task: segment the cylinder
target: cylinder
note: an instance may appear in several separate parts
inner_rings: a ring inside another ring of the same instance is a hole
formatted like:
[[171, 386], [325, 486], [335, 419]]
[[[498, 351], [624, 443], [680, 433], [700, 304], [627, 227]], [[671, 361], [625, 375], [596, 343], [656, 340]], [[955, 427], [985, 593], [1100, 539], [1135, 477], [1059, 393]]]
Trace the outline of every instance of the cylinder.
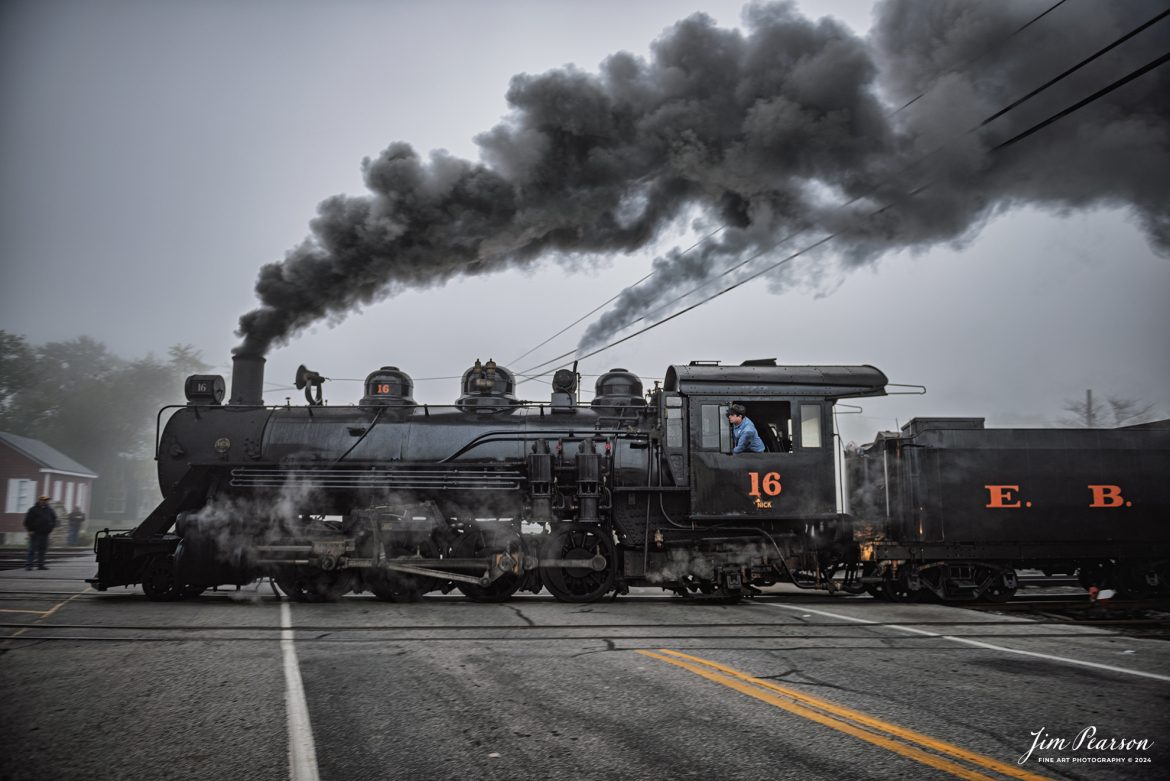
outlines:
[[230, 403], [234, 405], [264, 405], [262, 395], [263, 389], [265, 357], [256, 355], [237, 354], [233, 356], [232, 389]]
[[582, 522], [595, 522], [600, 520], [598, 512], [599, 507], [601, 468], [601, 456], [594, 453], [578, 453], [576, 457], [578, 510], [577, 519]]
[[528, 453], [527, 458], [528, 484], [531, 507], [531, 520], [536, 523], [544, 523], [552, 520], [551, 506], [553, 471], [551, 454], [547, 453]]

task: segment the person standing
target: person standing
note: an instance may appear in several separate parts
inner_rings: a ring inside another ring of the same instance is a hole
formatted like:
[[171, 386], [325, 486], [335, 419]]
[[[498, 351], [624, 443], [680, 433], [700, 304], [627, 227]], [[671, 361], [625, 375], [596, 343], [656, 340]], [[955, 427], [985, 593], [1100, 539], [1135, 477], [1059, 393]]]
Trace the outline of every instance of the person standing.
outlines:
[[46, 570], [45, 559], [50, 534], [57, 524], [57, 515], [49, 505], [50, 497], [42, 494], [34, 506], [27, 511], [24, 521], [24, 525], [29, 534], [29, 545], [26, 566], [26, 570], [31, 570], [35, 561], [39, 570]]
[[76, 545], [79, 538], [80, 532], [85, 522], [86, 518], [85, 514], [78, 505], [74, 509], [67, 517], [69, 524], [67, 540], [67, 545], [71, 546]]
[[731, 425], [734, 439], [733, 455], [748, 452], [764, 452], [765, 446], [759, 435], [755, 426], [751, 420], [746, 417], [746, 410], [741, 404], [731, 404], [726, 413], [728, 421]]

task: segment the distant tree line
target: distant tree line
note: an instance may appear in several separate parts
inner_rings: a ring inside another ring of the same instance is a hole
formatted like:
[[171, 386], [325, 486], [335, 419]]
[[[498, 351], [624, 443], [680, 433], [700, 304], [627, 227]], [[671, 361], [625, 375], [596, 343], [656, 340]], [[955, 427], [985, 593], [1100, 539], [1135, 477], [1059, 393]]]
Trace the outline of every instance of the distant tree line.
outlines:
[[[104, 476], [123, 474], [125, 462], [152, 459], [156, 416], [160, 407], [183, 400], [182, 385], [185, 376], [209, 369], [190, 345], [174, 345], [163, 360], [152, 355], [130, 360], [112, 354], [105, 345], [85, 335], [67, 341], [33, 345], [23, 336], [0, 331], [0, 430], [40, 440]], [[95, 501], [102, 488], [102, 479], [95, 486]]]

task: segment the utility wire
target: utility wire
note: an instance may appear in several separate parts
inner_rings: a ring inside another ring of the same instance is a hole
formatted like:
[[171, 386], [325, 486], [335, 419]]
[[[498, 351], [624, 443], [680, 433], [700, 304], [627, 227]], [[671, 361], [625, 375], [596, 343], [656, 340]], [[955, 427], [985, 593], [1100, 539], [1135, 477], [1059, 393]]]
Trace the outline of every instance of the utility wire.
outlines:
[[[575, 360], [584, 360], [620, 344], [668, 322], [724, 294], [733, 290], [763, 274], [768, 272], [834, 239], [839, 233], [829, 235], [746, 278], [708, 297], [665, 318], [620, 339], [614, 341], [584, 355], [578, 356]], [[546, 362], [542, 366], [572, 354], [576, 351], [570, 352]], [[772, 249], [770, 247], [759, 252], [754, 258]]]
[[[563, 334], [620, 297], [624, 293], [649, 279], [655, 273], [652, 271], [638, 280], [541, 342], [515, 358], [510, 363], [516, 363]], [[999, 49], [1014, 37], [1067, 1], [1059, 0], [1054, 4], [1016, 29], [978, 57], [965, 63], [955, 70], [963, 71], [985, 58], [990, 53]], [[1015, 104], [1004, 109], [986, 120], [982, 124], [986, 124], [1019, 104], [1024, 102], [1061, 79], [1088, 62], [1088, 59], [1022, 98]], [[726, 224], [701, 239], [681, 254], [685, 254], [696, 248], [713, 236], [727, 228]], [[1099, 56], [1109, 49], [1117, 45], [1156, 21], [1162, 17], [1157, 17], [1136, 30], [1093, 57]], [[886, 116], [893, 116], [921, 98], [931, 90], [928, 89]], [[664, 309], [674, 303], [692, 294], [710, 282], [705, 282], [697, 288], [657, 308]], [[843, 204], [843, 208], [873, 192], [858, 196]], [[935, 150], [909, 166], [902, 172], [912, 167], [939, 150]], [[623, 329], [643, 320], [644, 316], [622, 326]], [[745, 263], [741, 263], [719, 276], [724, 276], [729, 272], [741, 267]], [[640, 181], [647, 179], [651, 175], [647, 174]], [[787, 241], [790, 236], [780, 242]]]
[[991, 151], [998, 151], [1012, 145], [1049, 125], [1091, 103], [1103, 96], [1136, 79], [1148, 72], [1170, 61], [1170, 51], [1083, 99], [1013, 137], [993, 147]]
[[[999, 151], [1022, 140], [1158, 67], [1170, 60], [1170, 51], [1081, 100], [994, 147], [990, 151]], [[838, 236], [840, 231], [827, 236], [787, 257], [684, 309], [622, 338], [609, 343], [584, 355], [576, 356], [576, 361], [584, 360], [620, 344], [674, 319], [784, 264], [809, 251], [825, 244]], [[561, 360], [578, 352], [573, 350], [523, 372], [526, 376], [550, 364]], [[775, 248], [778, 243], [759, 251], [748, 259], [750, 261]], [[909, 193], [910, 198], [922, 192], [929, 184]], [[872, 217], [894, 206], [890, 204], [868, 216]]]
[[[831, 234], [742, 279], [702, 300], [644, 328], [586, 354], [575, 357], [578, 361], [587, 359], [601, 352], [631, 339], [670, 321], [783, 265], [825, 244], [840, 235], [840, 231]], [[571, 350], [522, 373], [529, 376], [537, 370], [574, 354], [577, 350]], [[777, 242], [756, 252], [739, 265], [743, 265], [773, 250], [781, 242]], [[892, 208], [894, 204], [889, 204], [867, 215], [874, 217]], [[926, 189], [928, 184], [911, 192], [908, 197], [913, 197]]]
[[[978, 125], [971, 128], [968, 132], [974, 132], [1033, 98], [1091, 62], [1095, 60], [1159, 21], [1170, 14], [1170, 9], [1168, 9], [1074, 65], [987, 118]], [[741, 261], [710, 280], [705, 281], [688, 291], [655, 308], [660, 311], [664, 310], [676, 303], [692, 295], [713, 282], [725, 277], [760, 257], [763, 252], [758, 252]], [[517, 358], [517, 361], [554, 339], [621, 296], [625, 291], [623, 290], [544, 341]], [[1069, 113], [1129, 81], [1139, 76], [1156, 65], [1152, 64], [1145, 69], [1126, 77], [1064, 112]], [[989, 52], [997, 49], [1013, 37], [1062, 4], [1066, 0], [1061, 0], [1014, 31], [997, 46], [992, 48]], [[1019, 140], [1060, 118], [1059, 115], [1034, 127], [1014, 138], [995, 147], [990, 151], [995, 151]], [[903, 174], [947, 147], [942, 145], [904, 167]], [[842, 209], [855, 202], [876, 192], [877, 186], [865, 193], [857, 196], [842, 204]], [[540, 364], [529, 371], [533, 371], [574, 353], [574, 350]], [[643, 315], [621, 326], [619, 331], [646, 320], [649, 316]], [[713, 235], [726, 227], [724, 226], [688, 248], [684, 253], [693, 250]], [[795, 233], [769, 245], [769, 251], [793, 238]], [[638, 285], [653, 275], [653, 271], [631, 285], [627, 290]], [[986, 57], [986, 53], [963, 66], [964, 69]], [[693, 308], [689, 307], [674, 315], [670, 316], [666, 321]], [[755, 279], [754, 275], [747, 279]], [[579, 360], [590, 356], [582, 356]], [[640, 331], [630, 336], [644, 332]], [[920, 192], [922, 188], [915, 192]]]
[[1088, 57], [1082, 60], [1047, 82], [982, 121], [980, 127], [984, 126], [1030, 99], [1044, 90], [1103, 55], [1169, 15], [1170, 9], [1166, 9], [1151, 19]]
[[[1009, 41], [1017, 35], [1063, 4], [1066, 0], [1060, 0], [1038, 15], [1016, 29], [996, 44], [985, 50], [978, 56], [950, 70], [959, 72], [964, 71], [1000, 49]], [[935, 87], [934, 84], [887, 115], [894, 116], [927, 95]], [[934, 81], [937, 85], [937, 76]]]
[[[616, 300], [621, 297], [622, 293], [632, 289], [654, 276], [654, 272], [652, 271], [647, 275], [630, 285], [624, 290], [621, 290], [612, 297], [605, 300], [605, 302], [599, 304], [591, 310], [578, 318], [555, 333], [550, 337], [534, 347], [511, 360], [512, 364], [522, 359], [535, 352], [542, 347], [571, 329], [586, 319], [594, 315], [606, 306], [611, 304]], [[993, 47], [971, 61], [962, 65], [956, 70], [964, 70], [969, 68], [974, 64], [978, 62], [993, 51], [995, 51], [1002, 47], [1015, 36], [1022, 32], [1026, 29], [1063, 4], [1067, 0], [1060, 0], [1055, 4], [1050, 6], [1043, 12], [1029, 20], [1019, 27]], [[982, 126], [988, 123], [1014, 108], [1018, 105], [1027, 101], [1033, 97], [1059, 81], [1075, 70], [1080, 68], [1083, 64], [1087, 64], [1088, 60], [1084, 62], [1080, 63], [1057, 77], [1026, 95], [1018, 101], [992, 116], [986, 119], [978, 126]], [[1146, 23], [1142, 26], [1113, 44], [1090, 58], [1092, 60], [1098, 56], [1111, 49], [1132, 37], [1146, 27], [1148, 27], [1162, 17], [1158, 16], [1159, 17]], [[694, 289], [689, 291], [665, 304], [659, 305], [658, 310], [668, 309], [667, 307], [676, 303], [681, 299], [686, 298], [704, 287], [715, 280], [712, 279], [699, 285]], [[903, 168], [902, 173], [906, 172], [926, 159], [945, 148], [941, 146], [922, 156], [923, 157]], [[694, 249], [714, 235], [728, 227], [722, 226], [701, 239], [690, 247], [683, 251], [683, 255]], [[755, 259], [756, 256], [752, 256], [748, 261], [738, 263], [714, 279], [721, 278], [742, 267], [747, 263]], [[864, 194], [859, 195], [852, 199], [842, 203], [842, 209], [850, 204], [876, 192], [876, 187]], [[920, 98], [931, 90], [927, 90], [910, 101], [894, 111], [887, 116], [892, 116]], [[619, 330], [623, 330], [630, 326], [640, 322], [647, 317], [643, 316], [621, 326]], [[791, 239], [792, 236], [788, 236], [783, 240], [771, 246], [775, 248], [779, 244]], [[978, 127], [973, 127], [972, 131], [978, 130]]]
[[[513, 359], [510, 363], [515, 363], [561, 335], [587, 318], [591, 316], [618, 298], [627, 290], [635, 287], [653, 276], [653, 270], [620, 292], [580, 317], [540, 343]], [[982, 55], [961, 66], [956, 70], [964, 70], [987, 56], [987, 54], [1000, 48], [1016, 35], [1055, 9], [1067, 0], [1059, 0], [1047, 9], [1015, 30], [989, 50], [985, 51]], [[692, 250], [717, 233], [725, 229], [728, 226], [723, 226], [704, 237], [694, 245], [683, 252], [683, 254]], [[898, 113], [922, 97], [930, 91], [929, 89], [911, 100], [888, 115], [891, 116]], [[982, 124], [986, 124], [1001, 114], [1014, 107], [1014, 104], [984, 121]], [[1019, 101], [1021, 103], [1049, 85], [1045, 85], [1034, 92], [1026, 96]], [[1158, 19], [1155, 19], [1133, 33], [1131, 33], [1129, 37]], [[1053, 84], [1068, 73], [1065, 73], [1053, 80]], [[640, 318], [633, 322], [637, 322], [645, 318]], [[1113, 45], [1118, 44], [1123, 41], [1119, 41]], [[849, 201], [846, 205], [854, 201]]]
[[[653, 270], [618, 293], [540, 343], [511, 361], [511, 363], [515, 363], [564, 333], [587, 318], [594, 314], [621, 296], [625, 291], [633, 288], [650, 278], [655, 273]], [[684, 255], [698, 247], [712, 237], [725, 230], [728, 226], [724, 225], [699, 239], [696, 243], [679, 254]]]

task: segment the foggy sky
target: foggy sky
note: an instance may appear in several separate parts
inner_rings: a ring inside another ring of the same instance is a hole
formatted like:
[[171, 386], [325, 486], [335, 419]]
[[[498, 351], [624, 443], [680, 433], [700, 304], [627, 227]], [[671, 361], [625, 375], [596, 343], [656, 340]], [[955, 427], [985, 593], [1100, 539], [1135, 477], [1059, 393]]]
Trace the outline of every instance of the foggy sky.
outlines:
[[[0, 88], [3, 92], [0, 327], [39, 342], [90, 334], [126, 356], [191, 342], [225, 373], [239, 314], [254, 309], [257, 273], [302, 243], [322, 201], [340, 193], [359, 203], [378, 164], [406, 143], [426, 166], [433, 150], [449, 149], [449, 167], [509, 179], [526, 150], [512, 101], [558, 74], [575, 73], [582, 85], [624, 61], [649, 67], [695, 11], [712, 20], [698, 32], [749, 41], [738, 3], [603, 3], [271, 4], [98, 2], [0, 5]], [[869, 402], [856, 424], [871, 432], [914, 414], [968, 414], [1006, 423], [1055, 419], [1063, 399], [1081, 397], [1086, 387], [1155, 400], [1170, 415], [1170, 364], [1165, 347], [1170, 265], [1150, 249], [1149, 214], [1134, 203], [1166, 204], [1166, 127], [1142, 141], [1137, 114], [1164, 111], [1167, 92], [1135, 91], [1065, 120], [1021, 169], [987, 169], [975, 154], [943, 169], [955, 179], [982, 177], [956, 226], [920, 244], [905, 239], [909, 214], [889, 225], [892, 240], [873, 249], [832, 250], [791, 265], [785, 278], [754, 283], [593, 360], [586, 374], [624, 365], [652, 380], [674, 361], [773, 357], [789, 363], [874, 363], [898, 382], [927, 384], [930, 395]], [[420, 378], [457, 375], [477, 357], [507, 362], [649, 272], [719, 220], [683, 208], [632, 241], [568, 243], [558, 258], [529, 252], [523, 270], [436, 280], [420, 291], [392, 285], [393, 297], [357, 296], [364, 312], [341, 319], [331, 312], [269, 356], [267, 400], [282, 402], [297, 362], [339, 379], [325, 387], [335, 404], [361, 396], [354, 378], [390, 362]], [[1081, 21], [1100, 4], [1071, 0], [1036, 26], [1017, 52], [953, 77], [931, 100], [941, 102], [882, 133], [875, 117], [849, 157], [825, 156], [816, 173], [842, 201], [898, 166], [901, 143], [917, 148], [953, 133], [1025, 86], [1032, 87], [1151, 15], [1146, 4], [1124, 4], [1120, 19]], [[868, 3], [802, 3], [798, 24], [870, 56], [854, 65], [858, 101], [903, 99], [929, 83], [941, 45], [930, 36], [949, 29], [957, 58], [988, 35], [911, 14], [871, 35]], [[1134, 49], [1011, 121], [1018, 128], [1123, 74], [1146, 50]], [[759, 205], [819, 193], [796, 187], [760, 188], [770, 171], [750, 170]], [[513, 367], [518, 370], [572, 348], [583, 334], [581, 326]], [[452, 381], [420, 382], [417, 398], [440, 403], [458, 395]], [[502, 257], [529, 234], [485, 231], [482, 240]], [[689, 197], [713, 180], [674, 178], [662, 193]], [[1108, 111], [1136, 134], [1114, 140], [1096, 131]], [[548, 387], [529, 382], [522, 395], [542, 398]], [[841, 23], [814, 21], [825, 12], [843, 17]], [[558, 191], [549, 186], [543, 202], [554, 206]], [[844, 178], [824, 177], [829, 162]], [[846, 274], [862, 259], [872, 266]]]

